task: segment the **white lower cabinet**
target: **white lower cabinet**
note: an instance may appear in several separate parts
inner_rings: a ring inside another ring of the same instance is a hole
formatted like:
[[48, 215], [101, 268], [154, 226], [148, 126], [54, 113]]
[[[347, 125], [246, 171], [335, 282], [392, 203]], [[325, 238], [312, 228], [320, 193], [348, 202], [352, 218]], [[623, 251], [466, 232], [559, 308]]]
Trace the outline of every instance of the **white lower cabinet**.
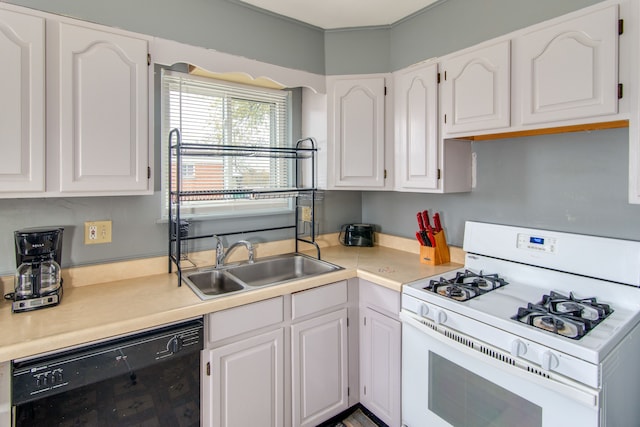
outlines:
[[348, 366], [347, 337], [347, 308], [292, 325], [292, 378], [293, 426], [314, 426], [348, 408], [348, 377], [347, 370]]
[[401, 324], [398, 318], [400, 307], [400, 297], [399, 293], [360, 279], [360, 402], [390, 427], [399, 427], [401, 423]]
[[278, 427], [284, 425], [284, 328], [279, 329], [241, 340], [206, 352], [207, 360], [210, 364], [211, 378], [206, 385], [210, 388], [211, 410], [203, 425], [232, 427], [237, 426], [265, 426]]
[[260, 426], [314, 426], [348, 409], [348, 367], [347, 308], [348, 298], [346, 280], [312, 289], [215, 312], [208, 315], [206, 327], [207, 341], [203, 356], [202, 397], [202, 425], [215, 427]]
[[285, 425], [284, 417], [285, 369], [285, 297], [277, 297], [209, 314], [206, 319], [206, 345], [203, 355], [202, 397], [201, 408], [203, 426], [226, 427], [259, 425], [276, 427]]

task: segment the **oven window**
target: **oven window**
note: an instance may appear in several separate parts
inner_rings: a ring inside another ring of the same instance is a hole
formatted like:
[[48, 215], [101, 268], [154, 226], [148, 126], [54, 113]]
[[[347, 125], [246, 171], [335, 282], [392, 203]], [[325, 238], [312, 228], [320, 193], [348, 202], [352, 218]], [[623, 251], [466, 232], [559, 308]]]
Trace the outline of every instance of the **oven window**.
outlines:
[[542, 408], [503, 388], [467, 370], [432, 352], [429, 352], [429, 396], [428, 409], [452, 425], [459, 427], [540, 427], [542, 423]]

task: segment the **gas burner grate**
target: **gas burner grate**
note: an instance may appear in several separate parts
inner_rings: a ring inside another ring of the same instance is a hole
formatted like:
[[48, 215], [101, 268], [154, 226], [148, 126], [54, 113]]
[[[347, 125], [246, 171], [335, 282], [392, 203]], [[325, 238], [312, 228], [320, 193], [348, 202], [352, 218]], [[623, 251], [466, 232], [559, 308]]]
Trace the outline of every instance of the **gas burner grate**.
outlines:
[[581, 338], [613, 312], [609, 305], [596, 302], [596, 298], [587, 298], [581, 299], [577, 298], [571, 293], [567, 296], [551, 291], [549, 295], [544, 295], [538, 304], [528, 303], [526, 308], [520, 307], [516, 315], [511, 318], [543, 330], [576, 340]]
[[464, 272], [458, 272], [454, 278], [448, 279], [441, 277], [437, 279], [430, 280], [428, 285], [422, 289], [436, 293], [445, 297], [461, 301], [466, 301], [493, 290], [508, 284], [505, 280], [499, 277], [498, 274], [490, 274], [476, 273], [466, 269]]
[[481, 270], [479, 274], [469, 270], [465, 270], [464, 272], [457, 272], [454, 282], [457, 284], [471, 285], [476, 286], [482, 290], [487, 291], [506, 285], [508, 282], [498, 276], [498, 274], [483, 274]]

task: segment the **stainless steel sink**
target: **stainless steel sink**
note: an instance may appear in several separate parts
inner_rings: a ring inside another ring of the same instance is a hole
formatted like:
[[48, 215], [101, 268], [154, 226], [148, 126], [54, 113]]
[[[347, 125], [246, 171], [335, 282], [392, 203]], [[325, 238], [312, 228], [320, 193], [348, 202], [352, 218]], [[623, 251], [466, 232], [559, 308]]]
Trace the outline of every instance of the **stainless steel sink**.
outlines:
[[208, 299], [231, 293], [241, 291], [246, 287], [235, 278], [227, 274], [225, 270], [206, 270], [204, 271], [196, 271], [187, 273], [183, 273], [183, 279], [201, 299]]
[[246, 263], [224, 267], [216, 269], [200, 270], [189, 272], [183, 272], [183, 279], [201, 299], [209, 299], [262, 287], [310, 277], [342, 269], [342, 267], [301, 254], [286, 254], [273, 257], [260, 259], [254, 263]]
[[297, 254], [288, 254], [257, 261], [252, 264], [244, 264], [228, 269], [229, 273], [236, 277], [242, 282], [249, 286], [258, 287], [304, 278], [335, 271], [342, 268], [333, 264], [303, 255]]

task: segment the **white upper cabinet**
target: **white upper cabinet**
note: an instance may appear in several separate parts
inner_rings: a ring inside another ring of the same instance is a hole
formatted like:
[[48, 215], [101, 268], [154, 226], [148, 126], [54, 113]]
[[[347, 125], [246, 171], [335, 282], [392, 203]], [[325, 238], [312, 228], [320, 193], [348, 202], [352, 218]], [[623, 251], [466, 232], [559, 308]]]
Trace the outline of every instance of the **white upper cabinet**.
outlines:
[[437, 63], [427, 63], [404, 69], [394, 73], [394, 110], [396, 138], [395, 144], [396, 148], [396, 189], [413, 191], [436, 190], [438, 186], [438, 115], [437, 110], [438, 100]]
[[0, 109], [0, 138], [4, 152], [0, 159], [0, 198], [125, 195], [149, 194], [153, 191], [149, 168], [152, 155], [149, 133], [149, 102], [152, 96], [149, 92], [148, 37], [0, 2], [0, 55], [4, 64], [0, 91], [3, 100]]
[[338, 189], [349, 189], [380, 190], [385, 188], [385, 90], [387, 75], [359, 75], [359, 76], [328, 77], [329, 143], [330, 151], [328, 163], [328, 187]]
[[589, 13], [535, 27], [533, 31], [525, 32], [513, 40], [514, 88], [521, 125], [545, 123], [615, 114], [618, 113], [618, 4], [613, 4], [602, 9], [594, 10], [590, 9]]
[[45, 72], [45, 19], [7, 10], [0, 9], [0, 56], [2, 60], [2, 77], [0, 81], [0, 93], [2, 97], [0, 104], [0, 143], [2, 147], [2, 154], [0, 158], [0, 197], [15, 197], [26, 192], [38, 194], [45, 190], [45, 88], [44, 84]]
[[52, 122], [52, 144], [56, 149], [60, 193], [139, 194], [148, 190], [149, 143], [148, 132], [148, 40], [64, 22], [52, 24], [49, 49], [50, 55], [49, 82], [52, 95], [52, 107], [58, 114]]
[[510, 40], [504, 40], [490, 44], [484, 44], [479, 47], [471, 48], [443, 58], [441, 64], [441, 72], [443, 78], [441, 92], [441, 105], [443, 116], [443, 135], [446, 137], [450, 135], [457, 136], [464, 134], [484, 133], [488, 130], [496, 131], [510, 127]]

